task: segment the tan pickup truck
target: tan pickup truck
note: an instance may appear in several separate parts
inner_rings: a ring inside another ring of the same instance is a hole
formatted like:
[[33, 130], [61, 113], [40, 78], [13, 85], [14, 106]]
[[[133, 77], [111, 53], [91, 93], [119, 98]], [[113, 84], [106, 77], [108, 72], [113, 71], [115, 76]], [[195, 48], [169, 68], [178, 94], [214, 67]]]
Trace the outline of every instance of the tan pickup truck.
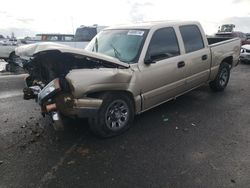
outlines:
[[25, 60], [23, 65], [30, 75], [26, 80], [27, 86], [24, 90], [24, 99], [36, 98], [42, 109], [42, 113], [50, 115], [55, 123], [62, 123], [67, 117], [76, 118], [89, 118], [90, 129], [99, 136], [106, 137], [117, 135], [128, 129], [132, 123], [134, 116], [163, 103], [179, 96], [204, 84], [209, 83], [212, 89], [216, 91], [223, 91], [228, 83], [231, 69], [238, 64], [240, 52], [240, 39], [236, 38], [223, 41], [215, 38], [207, 39], [200, 24], [196, 22], [153, 22], [140, 24], [107, 28], [98, 34], [88, 45], [84, 50], [77, 49], [57, 44], [49, 43], [35, 44], [23, 46], [16, 49], [16, 54]]

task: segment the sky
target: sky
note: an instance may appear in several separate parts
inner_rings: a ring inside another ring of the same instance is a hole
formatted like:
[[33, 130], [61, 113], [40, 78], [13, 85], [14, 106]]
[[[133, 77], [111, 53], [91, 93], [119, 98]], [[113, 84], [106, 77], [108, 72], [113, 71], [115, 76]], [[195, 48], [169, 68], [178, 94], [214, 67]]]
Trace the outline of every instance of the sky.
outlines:
[[250, 33], [250, 0], [164, 0], [102, 0], [72, 0], [68, 1], [56, 0], [2, 0], [0, 4], [0, 34], [10, 36], [13, 31], [17, 37], [34, 36], [38, 33], [63, 33], [71, 34], [75, 32], [75, 29], [81, 25], [91, 25], [95, 24], [108, 26], [148, 21], [171, 20], [183, 20], [200, 21], [207, 34], [212, 34], [216, 32], [219, 25], [227, 23], [236, 24], [236, 30]]

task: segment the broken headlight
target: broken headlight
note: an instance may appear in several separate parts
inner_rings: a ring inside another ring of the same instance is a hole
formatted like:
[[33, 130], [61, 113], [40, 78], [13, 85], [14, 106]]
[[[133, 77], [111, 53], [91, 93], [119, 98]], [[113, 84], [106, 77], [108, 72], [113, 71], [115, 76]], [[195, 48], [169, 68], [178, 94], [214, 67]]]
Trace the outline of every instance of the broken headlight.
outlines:
[[57, 92], [61, 90], [60, 84], [59, 82], [59, 78], [57, 78], [53, 80], [48, 84], [44, 87], [38, 95], [38, 102], [40, 105], [46, 100], [54, 96]]

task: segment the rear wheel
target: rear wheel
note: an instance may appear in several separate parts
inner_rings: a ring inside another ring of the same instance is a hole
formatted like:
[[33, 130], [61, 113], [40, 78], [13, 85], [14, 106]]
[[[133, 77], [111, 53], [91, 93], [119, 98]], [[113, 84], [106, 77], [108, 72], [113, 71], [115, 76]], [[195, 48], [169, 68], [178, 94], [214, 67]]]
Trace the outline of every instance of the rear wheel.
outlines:
[[210, 88], [214, 91], [223, 91], [226, 87], [228, 83], [230, 76], [230, 67], [228, 63], [224, 62], [220, 65], [220, 67], [218, 73], [215, 79], [215, 80], [210, 82]]
[[120, 93], [107, 93], [100, 97], [103, 99], [103, 103], [96, 117], [92, 118], [89, 119], [90, 126], [90, 130], [95, 134], [102, 137], [109, 137], [116, 136], [122, 133], [127, 130], [128, 130], [132, 123], [134, 116], [134, 108], [132, 100], [126, 94]]

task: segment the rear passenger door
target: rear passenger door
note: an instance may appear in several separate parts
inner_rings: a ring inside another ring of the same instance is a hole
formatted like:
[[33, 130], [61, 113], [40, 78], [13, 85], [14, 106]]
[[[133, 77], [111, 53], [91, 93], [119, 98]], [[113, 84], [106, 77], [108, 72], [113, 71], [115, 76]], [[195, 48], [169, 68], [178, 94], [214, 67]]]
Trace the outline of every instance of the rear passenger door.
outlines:
[[185, 50], [185, 54], [184, 56], [186, 68], [186, 89], [188, 90], [198, 86], [202, 84], [208, 80], [209, 79], [210, 69], [211, 58], [210, 53], [210, 49], [204, 45], [204, 40], [200, 31], [200, 28], [196, 25], [184, 25], [179, 27], [184, 46]]
[[153, 34], [146, 53], [145, 60], [151, 58], [154, 63], [148, 65], [144, 63], [139, 65], [140, 72], [140, 86], [143, 98], [143, 109], [145, 110], [165, 101], [170, 98], [183, 91], [185, 83], [185, 78], [184, 80], [185, 72], [185, 65], [183, 59], [181, 55], [179, 44], [174, 27], [167, 27], [156, 30]]

